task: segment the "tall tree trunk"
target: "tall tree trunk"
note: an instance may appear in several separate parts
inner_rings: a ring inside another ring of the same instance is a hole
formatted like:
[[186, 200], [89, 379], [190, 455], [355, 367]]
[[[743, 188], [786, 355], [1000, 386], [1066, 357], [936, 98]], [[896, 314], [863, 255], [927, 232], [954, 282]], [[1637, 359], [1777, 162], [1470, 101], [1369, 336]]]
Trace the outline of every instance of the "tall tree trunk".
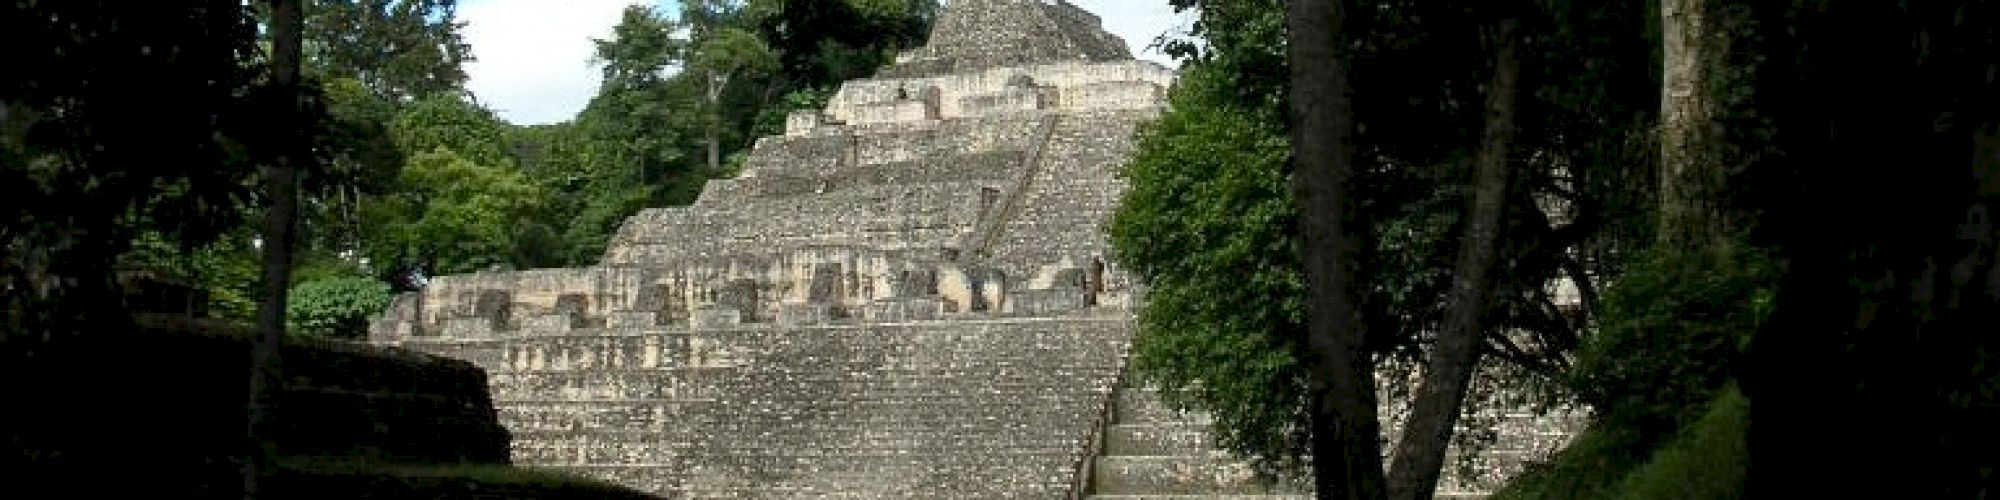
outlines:
[[1659, 218], [1656, 237], [1660, 244], [1678, 246], [1694, 244], [1723, 232], [1722, 217], [1711, 204], [1719, 197], [1721, 171], [1718, 156], [1710, 149], [1716, 145], [1715, 134], [1716, 103], [1711, 89], [1711, 69], [1720, 56], [1720, 34], [1704, 0], [1660, 0], [1663, 68], [1660, 127]]
[[1357, 231], [1348, 191], [1355, 157], [1353, 111], [1346, 69], [1343, 0], [1290, 0], [1287, 13], [1290, 71], [1294, 188], [1301, 212], [1302, 252], [1308, 284], [1308, 330], [1301, 357], [1309, 371], [1312, 462], [1318, 499], [1384, 499], [1383, 476], [1372, 363], [1365, 347], [1353, 290], [1355, 284], [1356, 256], [1366, 231]]
[[707, 165], [708, 169], [704, 176], [711, 177], [716, 176], [720, 171], [720, 157], [719, 130], [721, 123], [719, 104], [720, 94], [722, 90], [724, 77], [711, 70], [707, 83], [706, 96], [708, 102], [706, 139], [707, 151]]
[[265, 188], [270, 201], [263, 219], [263, 295], [257, 314], [258, 337], [253, 346], [248, 391], [244, 483], [245, 498], [258, 498], [260, 481], [272, 473], [274, 466], [274, 449], [264, 435], [272, 396], [280, 379], [280, 346], [284, 333], [284, 318], [291, 267], [294, 224], [298, 204], [295, 161], [307, 158], [299, 153], [303, 96], [299, 89], [303, 12], [302, 0], [270, 0], [272, 14], [270, 26], [272, 41], [272, 83], [288, 100], [288, 105], [277, 111], [278, 129], [285, 132], [272, 135], [279, 144], [269, 145], [276, 153], [264, 170]]
[[1495, 27], [1493, 41], [1496, 46], [1493, 71], [1486, 101], [1484, 132], [1475, 162], [1475, 177], [1466, 230], [1459, 253], [1446, 319], [1428, 360], [1425, 375], [1394, 455], [1388, 483], [1390, 500], [1429, 500], [1433, 495], [1471, 377], [1479, 360], [1485, 327], [1484, 316], [1491, 294], [1491, 270], [1495, 264], [1508, 193], [1509, 157], [1515, 131], [1515, 103], [1519, 89], [1519, 62], [1516, 56], [1515, 21], [1506, 18]]

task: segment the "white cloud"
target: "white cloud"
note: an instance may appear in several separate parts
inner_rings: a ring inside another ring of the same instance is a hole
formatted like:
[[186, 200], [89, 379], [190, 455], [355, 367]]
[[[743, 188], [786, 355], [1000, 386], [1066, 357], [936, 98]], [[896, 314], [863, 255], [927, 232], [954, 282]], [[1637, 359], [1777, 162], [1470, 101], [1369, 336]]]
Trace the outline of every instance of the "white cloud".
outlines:
[[476, 60], [466, 65], [469, 88], [481, 102], [493, 108], [502, 118], [517, 124], [545, 124], [571, 119], [595, 93], [602, 73], [588, 62], [594, 49], [591, 38], [608, 38], [625, 6], [652, 3], [641, 0], [481, 0], [463, 2], [457, 15], [466, 23], [464, 34]]
[[[571, 120], [595, 93], [600, 77], [599, 69], [587, 63], [593, 51], [592, 38], [608, 38], [626, 5], [655, 4], [646, 0], [466, 0], [459, 6], [459, 18], [467, 24], [463, 31], [477, 61], [466, 64], [469, 90], [506, 120], [518, 124], [542, 124]], [[1184, 36], [1191, 21], [1190, 15], [1176, 14], [1166, 0], [1070, 0], [1075, 4], [1100, 16], [1106, 29], [1124, 39], [1137, 57], [1176, 66], [1163, 52], [1147, 48], [1159, 35]]]

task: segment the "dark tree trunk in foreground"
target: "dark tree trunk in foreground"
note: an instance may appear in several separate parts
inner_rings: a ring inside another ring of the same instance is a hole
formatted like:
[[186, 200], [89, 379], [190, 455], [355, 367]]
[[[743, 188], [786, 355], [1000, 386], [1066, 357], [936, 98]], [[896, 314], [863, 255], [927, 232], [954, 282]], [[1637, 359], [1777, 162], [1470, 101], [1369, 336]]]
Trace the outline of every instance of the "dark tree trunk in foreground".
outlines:
[[291, 267], [295, 214], [298, 205], [295, 161], [303, 160], [298, 147], [304, 132], [300, 123], [303, 96], [299, 84], [303, 12], [302, 0], [271, 0], [271, 83], [289, 105], [275, 112], [278, 133], [271, 135], [277, 143], [263, 146], [274, 148], [276, 153], [264, 170], [265, 190], [269, 198], [262, 229], [262, 268], [263, 296], [257, 311], [258, 336], [253, 347], [248, 398], [244, 482], [245, 498], [258, 498], [260, 481], [274, 472], [274, 449], [264, 435], [271, 397], [276, 390], [280, 367], [279, 353], [285, 327], [284, 320]]
[[1382, 499], [1385, 493], [1371, 357], [1366, 352], [1354, 294], [1356, 256], [1366, 231], [1357, 231], [1349, 191], [1355, 153], [1353, 141], [1355, 126], [1343, 48], [1345, 19], [1340, 0], [1290, 0], [1287, 15], [1291, 85], [1292, 165], [1303, 238], [1302, 249], [1309, 294], [1307, 306], [1308, 326], [1301, 359], [1309, 371], [1312, 463], [1318, 499]]
[[1495, 48], [1494, 65], [1486, 103], [1484, 131], [1475, 161], [1475, 176], [1465, 235], [1462, 241], [1444, 323], [1429, 358], [1422, 383], [1394, 454], [1388, 485], [1391, 500], [1427, 500], [1432, 497], [1467, 389], [1480, 357], [1485, 324], [1483, 319], [1492, 292], [1491, 272], [1495, 264], [1508, 193], [1509, 157], [1515, 131], [1515, 103], [1520, 80], [1513, 20], [1503, 20], [1492, 30]]

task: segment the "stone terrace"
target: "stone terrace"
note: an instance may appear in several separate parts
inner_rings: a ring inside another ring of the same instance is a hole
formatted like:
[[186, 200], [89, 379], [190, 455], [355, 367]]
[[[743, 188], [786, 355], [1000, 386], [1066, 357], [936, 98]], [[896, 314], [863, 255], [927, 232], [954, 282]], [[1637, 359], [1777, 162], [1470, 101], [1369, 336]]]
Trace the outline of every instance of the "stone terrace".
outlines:
[[824, 109], [792, 114], [785, 135], [760, 139], [739, 178], [710, 182], [693, 206], [647, 210], [627, 220], [596, 267], [438, 276], [423, 291], [401, 296], [371, 330], [371, 340], [472, 361], [487, 370], [501, 421], [513, 434], [514, 463], [588, 474], [673, 498], [1076, 498], [1091, 491], [1110, 463], [1130, 478], [1233, 472], [1228, 460], [1198, 460], [1215, 470], [1187, 470], [1182, 460], [1132, 459], [1129, 432], [1154, 424], [1185, 445], [1201, 424], [1113, 420], [1133, 330], [1135, 285], [1111, 260], [1102, 229], [1126, 186], [1116, 173], [1132, 152], [1137, 126], [1162, 111], [1173, 71], [1133, 59], [1093, 16], [1061, 0], [954, 0], [941, 15], [931, 42], [873, 78], [846, 83]]

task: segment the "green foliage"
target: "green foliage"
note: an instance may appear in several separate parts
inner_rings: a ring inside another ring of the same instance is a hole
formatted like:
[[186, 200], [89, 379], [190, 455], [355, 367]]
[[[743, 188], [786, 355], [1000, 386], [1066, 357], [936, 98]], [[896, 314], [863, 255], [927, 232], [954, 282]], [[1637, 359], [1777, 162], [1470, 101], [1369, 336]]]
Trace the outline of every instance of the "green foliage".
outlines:
[[[1531, 33], [1522, 52], [1524, 75], [1514, 157], [1517, 162], [1489, 316], [1488, 358], [1530, 375], [1504, 381], [1503, 390], [1553, 392], [1570, 365], [1572, 350], [1593, 326], [1563, 310], [1546, 285], [1581, 275], [1587, 300], [1595, 300], [1596, 279], [1614, 276], [1635, 242], [1645, 242], [1652, 171], [1645, 134], [1651, 129], [1659, 92], [1642, 33], [1649, 12], [1643, 4], [1550, 3], [1469, 5], [1395, 2], [1349, 13], [1358, 164], [1352, 183], [1356, 212], [1374, 245], [1360, 250], [1359, 306], [1371, 349], [1397, 370], [1416, 365], [1441, 322], [1462, 232], [1470, 160], [1479, 142], [1491, 50], [1477, 34], [1497, 16], [1517, 17]], [[1131, 171], [1132, 189], [1112, 228], [1119, 260], [1148, 285], [1133, 364], [1141, 376], [1169, 388], [1198, 387], [1179, 402], [1215, 413], [1219, 437], [1231, 450], [1283, 470], [1304, 454], [1302, 369], [1292, 355], [1302, 332], [1299, 302], [1304, 299], [1293, 224], [1290, 205], [1283, 112], [1289, 91], [1282, 2], [1271, 0], [1175, 0], [1174, 6], [1199, 10], [1193, 39], [1167, 43], [1167, 50], [1187, 63], [1170, 111], [1141, 139]], [[1391, 383], [1390, 395], [1408, 394], [1409, 384]]]
[[546, 198], [539, 186], [508, 164], [495, 165], [479, 163], [449, 149], [439, 148], [413, 156], [400, 178], [406, 190], [396, 195], [382, 198], [364, 207], [363, 217], [374, 230], [368, 245], [371, 261], [384, 263], [414, 260], [428, 275], [471, 272], [498, 265], [517, 265], [517, 244], [526, 236], [522, 222], [539, 215]]
[[390, 125], [399, 113], [396, 104], [382, 99], [369, 91], [361, 81], [349, 78], [326, 80], [321, 85], [322, 102], [328, 110], [321, 143], [330, 153], [319, 174], [329, 179], [317, 182], [308, 177], [308, 183], [333, 186], [345, 183], [371, 193], [381, 191], [400, 166], [402, 154], [390, 134]]
[[1650, 461], [1626, 477], [1616, 498], [1673, 500], [1724, 499], [1742, 498], [1748, 463], [1747, 436], [1749, 421], [1749, 401], [1733, 384], [1724, 388], [1707, 406], [1707, 412], [1653, 455]]
[[713, 30], [706, 38], [696, 40], [686, 61], [686, 70], [719, 75], [759, 74], [772, 70], [776, 64], [775, 53], [764, 41], [748, 30], [730, 27]]
[[799, 89], [832, 87], [850, 79], [868, 76], [877, 68], [890, 63], [898, 52], [917, 47], [925, 41], [941, 4], [938, 0], [750, 0], [744, 7], [744, 18], [779, 55], [780, 79], [777, 94]]
[[180, 246], [196, 247], [216, 240], [240, 222], [252, 171], [250, 159], [271, 135], [262, 132], [271, 93], [257, 90], [255, 18], [241, 3], [164, 0], [110, 5], [99, 2], [10, 2], [0, 5], [0, 39], [9, 47], [6, 72], [0, 72], [0, 200], [0, 307], [0, 331], [49, 333], [83, 322], [116, 321], [118, 314], [106, 314], [105, 305], [117, 302], [111, 287], [116, 261], [147, 228]]
[[[1301, 455], [1305, 443], [1294, 426], [1305, 389], [1288, 345], [1303, 324], [1303, 283], [1293, 240], [1295, 217], [1286, 174], [1287, 142], [1269, 112], [1242, 108], [1214, 98], [1232, 79], [1209, 65], [1192, 67], [1173, 94], [1173, 108], [1141, 133], [1136, 156], [1124, 169], [1132, 184], [1109, 228], [1117, 258], [1150, 286], [1140, 315], [1141, 333], [1135, 342], [1134, 367], [1142, 378], [1168, 389], [1194, 388], [1193, 395], [1215, 416], [1223, 445], [1283, 466]], [[1169, 400], [1186, 406], [1190, 400]]]
[[785, 95], [777, 105], [765, 108], [758, 113], [752, 128], [752, 135], [759, 137], [779, 135], [784, 133], [789, 115], [795, 111], [816, 111], [824, 108], [834, 94], [833, 89], [805, 89], [791, 92]]
[[457, 95], [447, 94], [436, 94], [414, 102], [399, 112], [392, 123], [391, 134], [396, 145], [403, 151], [416, 155], [441, 149], [448, 150], [471, 161], [495, 166], [508, 160], [504, 150], [506, 125], [491, 112]]
[[367, 277], [371, 275], [367, 268], [346, 258], [314, 252], [309, 252], [297, 256], [292, 273], [292, 283], [301, 283], [331, 279], [357, 277]]
[[[396, 115], [391, 132], [399, 147], [412, 152], [388, 193], [364, 199], [357, 216], [364, 228], [361, 252], [383, 276], [399, 282], [410, 271], [431, 275], [472, 271], [496, 266], [539, 267], [564, 264], [567, 251], [559, 228], [569, 223], [567, 199], [550, 196], [590, 181], [591, 171], [571, 172], [575, 165], [589, 164], [588, 151], [578, 151], [566, 127], [519, 131], [499, 121], [490, 111], [455, 96], [439, 94], [413, 103]], [[516, 157], [535, 162], [525, 168], [516, 165]]]
[[1753, 336], [1771, 310], [1777, 270], [1775, 263], [1758, 249], [1728, 239], [1697, 247], [1656, 247], [1626, 268], [1626, 272], [1606, 293], [1599, 312], [1600, 330], [1578, 349], [1569, 385], [1593, 404], [1598, 414], [1592, 427], [1550, 464], [1518, 477], [1497, 498], [1513, 499], [1738, 498], [1745, 477], [1747, 400], [1733, 381]]
[[1734, 365], [1746, 353], [1750, 339], [1770, 309], [1777, 270], [1769, 258], [1745, 244], [1724, 242], [1701, 248], [1658, 248], [1633, 266], [1606, 292], [1600, 317], [1600, 331], [1587, 339], [1576, 355], [1573, 388], [1593, 402], [1607, 425], [1627, 427], [1642, 435], [1664, 436], [1700, 415], [1701, 409], [1733, 376]]
[[587, 143], [590, 167], [573, 171], [596, 177], [612, 176], [626, 183], [668, 187], [688, 183], [698, 184], [707, 179], [694, 174], [692, 139], [705, 123], [699, 91], [682, 72], [666, 77], [671, 67], [684, 65], [690, 42], [680, 33], [684, 27], [650, 8], [635, 6], [626, 9], [610, 40], [597, 40], [593, 61], [603, 66], [604, 78], [596, 95], [573, 123], [577, 139]]
[[611, 39], [592, 39], [595, 47], [591, 62], [602, 66], [603, 77], [601, 85], [603, 89], [633, 89], [657, 83], [664, 79], [663, 69], [681, 61], [686, 48], [686, 41], [672, 35], [683, 27], [650, 7], [633, 5], [626, 8], [621, 14], [620, 22], [614, 26]]
[[397, 106], [368, 89], [358, 79], [340, 78], [322, 82], [320, 88], [327, 114], [315, 139], [321, 157], [313, 171], [302, 172], [299, 248], [305, 251], [350, 251], [358, 248], [362, 229], [357, 215], [362, 197], [385, 194], [392, 189], [405, 155], [391, 137], [390, 126], [397, 114]]
[[472, 59], [469, 46], [462, 39], [460, 31], [464, 24], [455, 18], [457, 0], [314, 0], [309, 3], [304, 27], [305, 49], [309, 73], [325, 77], [356, 80], [385, 100], [398, 103], [433, 94], [458, 90], [467, 79], [461, 65]]
[[[1494, 495], [1494, 500], [1524, 500], [1723, 499], [1742, 498], [1748, 452], [1749, 400], [1733, 383], [1718, 391], [1713, 401], [1694, 405], [1693, 410], [1701, 417], [1667, 439], [1642, 435], [1630, 428], [1618, 428], [1599, 424], [1582, 433], [1548, 464], [1532, 465]], [[1655, 450], [1639, 443], [1665, 441]]]
[[300, 248], [305, 251], [348, 252], [359, 250], [363, 236], [359, 213], [362, 198], [390, 193], [408, 152], [429, 151], [431, 144], [404, 150], [390, 131], [403, 108], [424, 97], [460, 92], [466, 79], [462, 64], [472, 59], [460, 32], [464, 24], [455, 18], [457, 0], [315, 0], [308, 2], [303, 28], [305, 68], [309, 81], [317, 81], [327, 113], [314, 148], [322, 153], [317, 170], [303, 173]]
[[254, 318], [260, 280], [258, 253], [249, 242], [251, 233], [245, 228], [233, 232], [214, 242], [190, 248], [169, 240], [157, 231], [143, 231], [132, 243], [132, 249], [120, 257], [119, 268], [152, 272], [167, 280], [202, 290], [207, 294], [206, 312], [209, 317], [228, 320], [249, 321]]
[[1170, 0], [1177, 10], [1198, 9], [1198, 14], [1189, 29], [1193, 38], [1167, 40], [1163, 47], [1166, 53], [1187, 63], [1216, 64], [1235, 71], [1236, 85], [1218, 90], [1244, 105], [1282, 109], [1289, 76], [1286, 59], [1284, 5], [1281, 0]]
[[387, 309], [392, 298], [391, 289], [387, 284], [370, 278], [356, 277], [345, 277], [304, 281], [292, 288], [286, 312], [289, 331], [304, 335], [353, 339], [365, 338], [369, 319]]
[[652, 190], [644, 186], [631, 186], [605, 182], [592, 184], [579, 210], [566, 226], [561, 238], [569, 246], [565, 249], [567, 261], [580, 264], [593, 263], [603, 253], [616, 229], [628, 217], [643, 209], [652, 198]]

